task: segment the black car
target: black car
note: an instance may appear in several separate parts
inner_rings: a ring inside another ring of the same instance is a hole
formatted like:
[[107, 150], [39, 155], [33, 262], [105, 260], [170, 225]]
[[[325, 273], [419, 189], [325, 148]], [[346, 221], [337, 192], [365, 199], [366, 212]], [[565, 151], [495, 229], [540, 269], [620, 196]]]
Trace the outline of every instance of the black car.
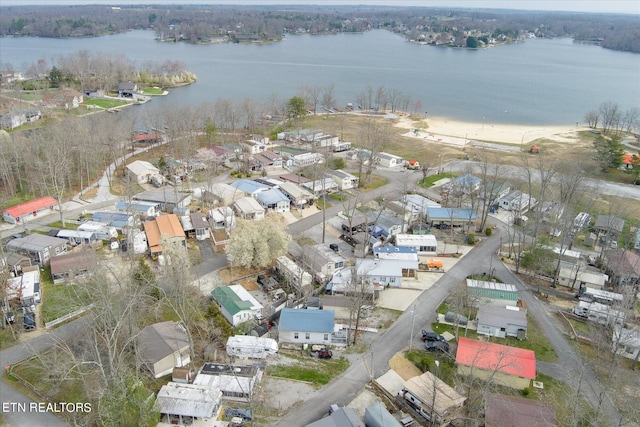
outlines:
[[422, 330], [422, 340], [425, 341], [445, 341], [445, 338], [441, 335], [434, 332], [428, 332], [424, 330]]
[[339, 252], [339, 246], [337, 244], [333, 243], [329, 245], [329, 248], [335, 252]]
[[354, 247], [356, 246], [357, 242], [355, 239], [350, 236], [343, 234], [340, 237], [340, 239], [344, 241], [351, 246]]
[[449, 344], [445, 341], [426, 341], [426, 346], [425, 346], [427, 351], [439, 352], [448, 353], [450, 348], [449, 349]]
[[36, 320], [35, 313], [31, 311], [29, 311], [24, 314], [23, 323], [24, 321], [24, 329], [27, 331], [32, 331], [36, 329]]

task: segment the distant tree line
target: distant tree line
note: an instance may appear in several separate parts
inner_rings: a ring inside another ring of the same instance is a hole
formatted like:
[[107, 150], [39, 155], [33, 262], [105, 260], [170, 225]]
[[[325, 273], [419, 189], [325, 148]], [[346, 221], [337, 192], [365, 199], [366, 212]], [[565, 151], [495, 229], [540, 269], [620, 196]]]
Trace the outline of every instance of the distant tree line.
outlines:
[[122, 6], [117, 8], [95, 5], [79, 6], [17, 6], [3, 7], [0, 16], [0, 35], [51, 37], [90, 37], [123, 32], [132, 29], [153, 29], [160, 39], [190, 42], [205, 42], [220, 38], [230, 42], [279, 40], [284, 33], [325, 34], [347, 32], [361, 32], [373, 29], [387, 29], [411, 39], [422, 32], [445, 33], [457, 38], [473, 30], [494, 37], [503, 36], [509, 39], [515, 39], [525, 33], [533, 33], [540, 37], [571, 37], [578, 41], [600, 44], [606, 48], [640, 53], [640, 34], [636, 16], [627, 15], [491, 10], [480, 10], [355, 6], [332, 7], [312, 6], [216, 6], [212, 5]]

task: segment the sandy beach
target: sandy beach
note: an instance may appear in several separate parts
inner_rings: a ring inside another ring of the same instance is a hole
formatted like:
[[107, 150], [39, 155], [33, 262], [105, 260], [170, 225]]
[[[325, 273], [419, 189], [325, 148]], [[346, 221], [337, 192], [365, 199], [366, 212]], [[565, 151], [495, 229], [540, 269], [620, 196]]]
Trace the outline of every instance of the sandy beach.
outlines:
[[462, 122], [440, 117], [434, 117], [428, 116], [422, 123], [426, 122], [429, 127], [425, 130], [423, 125], [416, 131], [416, 122], [408, 118], [402, 117], [395, 125], [399, 127], [413, 129], [402, 136], [404, 136], [455, 145], [463, 146], [473, 141], [483, 141], [514, 144], [528, 144], [539, 139], [548, 139], [560, 142], [578, 142], [576, 131], [588, 130], [588, 127], [552, 126], [539, 126]]

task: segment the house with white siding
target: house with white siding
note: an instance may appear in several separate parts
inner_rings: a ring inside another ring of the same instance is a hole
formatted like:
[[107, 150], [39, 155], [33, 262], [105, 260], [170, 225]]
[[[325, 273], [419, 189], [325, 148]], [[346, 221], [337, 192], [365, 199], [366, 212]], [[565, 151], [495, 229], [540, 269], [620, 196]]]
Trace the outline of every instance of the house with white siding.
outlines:
[[214, 288], [211, 292], [212, 297], [219, 307], [226, 320], [234, 327], [242, 323], [256, 319], [260, 320], [262, 317], [263, 306], [247, 291], [240, 285], [231, 285], [229, 286], [221, 286]]
[[279, 344], [287, 343], [291, 344], [308, 345], [323, 345], [328, 346], [332, 344], [332, 336], [334, 332], [335, 322], [335, 313], [331, 310], [310, 310], [302, 309], [284, 308], [281, 312], [278, 327], [278, 338]]

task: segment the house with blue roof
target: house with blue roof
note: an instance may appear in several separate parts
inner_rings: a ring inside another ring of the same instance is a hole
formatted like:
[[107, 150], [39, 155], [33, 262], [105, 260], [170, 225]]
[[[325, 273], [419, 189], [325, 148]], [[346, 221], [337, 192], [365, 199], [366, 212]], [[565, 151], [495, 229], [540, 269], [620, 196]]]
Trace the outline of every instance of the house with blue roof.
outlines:
[[378, 246], [373, 248], [374, 258], [378, 259], [382, 259], [418, 261], [418, 247], [410, 247], [406, 246], [402, 247], [398, 246]]
[[290, 212], [290, 205], [291, 201], [280, 189], [272, 188], [267, 190], [259, 192], [256, 196], [256, 198], [260, 205], [268, 211], [283, 212]]
[[471, 174], [464, 174], [454, 179], [448, 183], [443, 186], [442, 191], [448, 191], [455, 195], [464, 194], [471, 194], [477, 191], [480, 187], [483, 180]]
[[127, 202], [129, 201], [118, 201], [115, 206], [118, 211], [130, 213], [134, 215], [137, 215], [143, 218], [154, 218], [160, 215], [161, 210], [160, 203], [153, 202], [135, 201]]
[[427, 222], [431, 225], [440, 228], [440, 226], [458, 226], [469, 225], [477, 220], [477, 211], [473, 209], [463, 208], [443, 208], [429, 207], [427, 210]]
[[257, 182], [253, 180], [245, 179], [239, 179], [229, 184], [233, 187], [243, 192], [247, 195], [251, 197], [256, 198], [258, 193], [268, 190], [270, 187], [264, 184]]
[[278, 327], [279, 344], [286, 343], [305, 345], [324, 345], [328, 346], [332, 344], [332, 336], [334, 332], [335, 320], [335, 313], [331, 310], [312, 310], [288, 308], [284, 308], [281, 312]]
[[140, 223], [136, 220], [134, 216], [128, 213], [124, 212], [99, 211], [94, 213], [92, 219], [94, 221], [106, 223], [111, 226], [116, 228], [120, 232], [124, 234], [129, 230], [135, 226], [139, 227]]

